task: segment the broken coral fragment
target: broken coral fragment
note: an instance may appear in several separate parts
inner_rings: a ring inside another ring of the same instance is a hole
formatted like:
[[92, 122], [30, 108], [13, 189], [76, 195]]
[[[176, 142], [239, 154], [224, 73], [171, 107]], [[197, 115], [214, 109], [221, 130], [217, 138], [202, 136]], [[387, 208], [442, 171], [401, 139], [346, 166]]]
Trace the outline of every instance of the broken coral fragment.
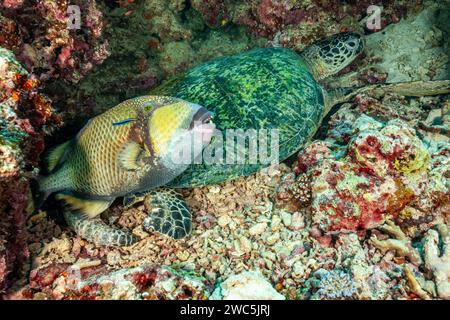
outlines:
[[[425, 263], [425, 267], [433, 273], [438, 295], [442, 299], [450, 300], [450, 233], [447, 225], [442, 224], [438, 226], [438, 231], [431, 229], [427, 232], [423, 241], [423, 248]], [[439, 236], [441, 236], [442, 244], [442, 254], [440, 253]]]
[[259, 272], [251, 271], [246, 271], [236, 275], [231, 276], [217, 286], [210, 298], [212, 300], [283, 300], [286, 298], [277, 292], [272, 286]]

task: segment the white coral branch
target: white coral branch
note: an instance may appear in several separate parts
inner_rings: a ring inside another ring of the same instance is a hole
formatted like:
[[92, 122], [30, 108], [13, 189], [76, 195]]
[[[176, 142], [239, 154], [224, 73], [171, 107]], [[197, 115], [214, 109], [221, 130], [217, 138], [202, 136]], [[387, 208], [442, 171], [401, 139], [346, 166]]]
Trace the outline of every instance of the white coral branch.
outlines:
[[414, 293], [419, 297], [424, 300], [430, 300], [431, 298], [429, 294], [424, 290], [422, 288], [414, 273], [413, 268], [409, 265], [405, 265], [404, 269], [405, 275], [408, 281], [410, 289]]
[[377, 236], [372, 236], [368, 242], [384, 253], [391, 250], [394, 250], [398, 256], [407, 257], [413, 264], [418, 265], [422, 264], [422, 259], [417, 251], [412, 245], [410, 240], [404, 233], [395, 223], [391, 221], [387, 221], [385, 225], [379, 227], [380, 230], [394, 237], [394, 239], [380, 240], [375, 237]]
[[[438, 295], [440, 298], [450, 300], [450, 233], [446, 225], [442, 224], [438, 226], [438, 231], [431, 229], [427, 232], [423, 241], [423, 248], [425, 263], [425, 267], [433, 273]], [[440, 255], [439, 244], [439, 235], [441, 236], [443, 244], [442, 255]]]

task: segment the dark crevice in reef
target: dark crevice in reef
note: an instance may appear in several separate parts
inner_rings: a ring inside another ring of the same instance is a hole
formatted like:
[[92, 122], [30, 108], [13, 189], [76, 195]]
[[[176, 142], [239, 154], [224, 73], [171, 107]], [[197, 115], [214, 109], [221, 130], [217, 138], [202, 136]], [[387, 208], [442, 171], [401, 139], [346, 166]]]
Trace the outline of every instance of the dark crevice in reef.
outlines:
[[[247, 35], [243, 29], [231, 24], [213, 31], [202, 21], [202, 17], [192, 6], [190, 1], [186, 1], [179, 12], [162, 2], [143, 5], [145, 2], [134, 2], [122, 8], [107, 1], [99, 7], [107, 23], [104, 28], [104, 36], [108, 44], [109, 55], [101, 65], [95, 66], [89, 74], [76, 83], [69, 82], [61, 79], [48, 81], [45, 91], [54, 101], [56, 108], [65, 112], [66, 123], [63, 128], [52, 134], [52, 138], [47, 138], [49, 148], [77, 131], [85, 120], [127, 99], [140, 95], [148, 94], [150, 90], [166, 79], [181, 73], [188, 68], [219, 55], [236, 53], [255, 46], [262, 46], [263, 40]], [[163, 13], [162, 18], [157, 17]]]

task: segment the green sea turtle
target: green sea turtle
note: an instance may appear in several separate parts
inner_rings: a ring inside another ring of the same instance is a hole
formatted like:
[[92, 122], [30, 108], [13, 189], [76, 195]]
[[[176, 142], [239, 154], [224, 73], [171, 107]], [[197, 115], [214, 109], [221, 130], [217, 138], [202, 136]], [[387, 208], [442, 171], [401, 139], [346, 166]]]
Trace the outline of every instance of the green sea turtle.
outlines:
[[[315, 43], [300, 53], [284, 48], [260, 48], [236, 55], [221, 57], [198, 66], [156, 88], [151, 94], [177, 97], [203, 106], [214, 114], [214, 124], [226, 135], [226, 129], [276, 129], [279, 135], [279, 162], [284, 160], [297, 152], [314, 136], [324, 117], [333, 106], [348, 99], [352, 94], [350, 90], [342, 89], [329, 92], [325, 91], [318, 81], [334, 74], [346, 67], [364, 50], [364, 39], [358, 34], [347, 32], [335, 35]], [[174, 189], [214, 184], [239, 177], [249, 175], [267, 166], [267, 163], [250, 163], [248, 158], [244, 157], [244, 163], [191, 164], [180, 176], [168, 183], [164, 189], [154, 190], [149, 193], [129, 194], [124, 199], [124, 206], [130, 206], [148, 195], [154, 211], [144, 221], [143, 225], [148, 230], [155, 230], [177, 239], [187, 236], [191, 229], [190, 214], [187, 205]], [[87, 230], [95, 230], [96, 234], [107, 233], [109, 227], [100, 221], [89, 220], [90, 227], [82, 229], [76, 226], [74, 221], [69, 221], [83, 238], [94, 239]], [[448, 83], [426, 88], [425, 93], [437, 93], [448, 92]], [[181, 216], [190, 218], [184, 221], [185, 228], [178, 228], [175, 233], [173, 226], [179, 223]], [[402, 92], [402, 86], [387, 86], [382, 89]], [[109, 245], [119, 244], [110, 237], [104, 237], [109, 239]], [[417, 84], [412, 91], [416, 91], [421, 88], [421, 84]], [[407, 92], [411, 91], [411, 86], [403, 88]], [[213, 139], [213, 144], [221, 139]], [[370, 88], [377, 89], [377, 85]]]

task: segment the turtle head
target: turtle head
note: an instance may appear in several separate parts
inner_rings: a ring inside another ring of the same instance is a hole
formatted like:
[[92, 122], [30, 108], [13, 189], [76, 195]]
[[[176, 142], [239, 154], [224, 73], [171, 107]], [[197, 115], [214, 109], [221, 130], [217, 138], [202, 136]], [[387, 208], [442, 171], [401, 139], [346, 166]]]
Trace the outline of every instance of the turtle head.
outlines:
[[316, 80], [320, 80], [329, 76], [335, 74], [350, 64], [364, 49], [364, 41], [362, 36], [356, 33], [348, 32], [340, 33], [321, 40], [306, 48], [301, 54], [303, 58], [310, 68], [310, 69]]

